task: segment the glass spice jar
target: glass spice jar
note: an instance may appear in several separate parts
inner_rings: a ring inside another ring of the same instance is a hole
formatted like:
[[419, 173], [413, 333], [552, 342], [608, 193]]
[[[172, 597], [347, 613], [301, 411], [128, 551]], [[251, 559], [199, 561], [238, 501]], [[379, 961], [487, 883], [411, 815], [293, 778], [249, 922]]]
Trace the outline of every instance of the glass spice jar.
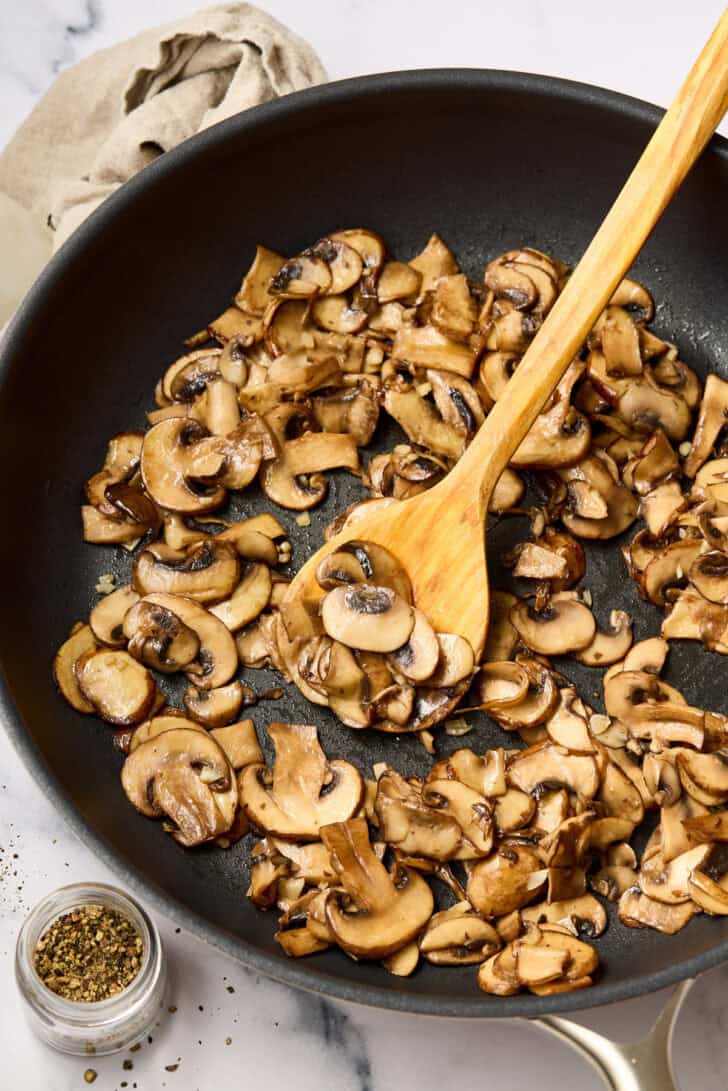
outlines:
[[[79, 883], [60, 888], [45, 897], [26, 918], [19, 935], [16, 948], [15, 971], [18, 988], [25, 1003], [26, 1014], [31, 1027], [46, 1043], [63, 1052], [80, 1055], [104, 1055], [127, 1048], [146, 1035], [154, 1023], [163, 1000], [166, 981], [166, 964], [160, 938], [156, 926], [137, 902], [117, 888], [104, 884]], [[84, 905], [99, 905], [119, 912], [134, 924], [142, 941], [142, 956], [139, 971], [125, 988], [107, 999], [93, 1002], [81, 1002], [64, 998], [46, 986], [37, 972], [34, 959], [38, 941], [56, 920]]]

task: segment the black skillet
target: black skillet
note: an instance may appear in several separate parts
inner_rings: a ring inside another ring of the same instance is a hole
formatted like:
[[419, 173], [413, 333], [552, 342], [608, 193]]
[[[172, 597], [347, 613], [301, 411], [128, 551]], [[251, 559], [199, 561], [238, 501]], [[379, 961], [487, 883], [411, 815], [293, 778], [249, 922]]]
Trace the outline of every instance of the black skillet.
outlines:
[[[121, 757], [112, 749], [109, 728], [73, 712], [56, 694], [50, 675], [51, 657], [73, 621], [88, 615], [99, 573], [128, 574], [131, 559], [123, 550], [82, 544], [78, 508], [83, 481], [101, 464], [107, 438], [120, 429], [143, 427], [157, 376], [181, 350], [181, 341], [223, 309], [260, 241], [292, 254], [333, 228], [362, 225], [379, 231], [397, 256], [412, 256], [435, 228], [446, 238], [471, 276], [479, 277], [486, 259], [516, 245], [529, 244], [573, 263], [578, 259], [660, 118], [657, 108], [597, 88], [506, 71], [412, 71], [352, 80], [296, 94], [240, 115], [189, 141], [144, 170], [88, 220], [56, 256], [29, 294], [3, 344], [0, 380], [0, 464], [3, 468], [2, 605], [0, 652], [5, 679], [1, 708], [11, 736], [38, 783], [83, 840], [147, 901], [230, 954], [273, 978], [339, 998], [405, 1011], [454, 1016], [517, 1016], [553, 1013], [635, 996], [696, 974], [728, 958], [728, 920], [699, 917], [677, 938], [626, 929], [614, 920], [598, 945], [604, 971], [588, 993], [501, 999], [478, 993], [475, 970], [424, 967], [410, 979], [391, 978], [379, 965], [355, 964], [338, 951], [290, 962], [273, 942], [275, 916], [255, 910], [245, 897], [247, 849], [182, 851], [157, 825], [133, 812], [118, 784]], [[655, 331], [678, 343], [683, 358], [702, 374], [713, 368], [728, 376], [728, 142], [716, 137], [668, 210], [634, 268], [658, 298]], [[363, 768], [383, 759], [412, 772], [425, 768], [426, 756], [412, 739], [349, 731], [293, 693], [253, 711], [259, 728], [271, 719], [317, 720], [327, 752], [352, 759]], [[638, 637], [658, 631], [659, 612], [638, 600], [613, 542], [590, 550], [587, 581], [602, 619], [615, 606], [634, 614]], [[726, 712], [726, 660], [684, 645], [671, 652], [670, 673], [694, 703]], [[304, 531], [284, 512], [298, 562], [319, 542], [323, 526], [358, 493], [350, 477], [333, 475], [329, 498]], [[483, 718], [466, 741], [483, 747], [504, 737]], [[509, 521], [495, 528], [489, 556], [525, 527]], [[595, 705], [599, 686], [593, 671], [568, 669]], [[246, 493], [233, 509], [246, 514], [269, 505]], [[442, 754], [464, 743], [446, 737], [437, 743]], [[392, 443], [392, 430], [376, 437], [382, 446]]]

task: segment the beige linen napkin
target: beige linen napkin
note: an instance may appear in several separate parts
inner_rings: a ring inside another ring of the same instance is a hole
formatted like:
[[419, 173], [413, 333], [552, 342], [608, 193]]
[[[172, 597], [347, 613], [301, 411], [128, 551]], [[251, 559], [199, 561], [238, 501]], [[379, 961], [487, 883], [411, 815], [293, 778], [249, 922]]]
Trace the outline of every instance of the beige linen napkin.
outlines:
[[[327, 75], [312, 48], [270, 16], [247, 3], [230, 2], [209, 8], [173, 24], [146, 31], [128, 41], [95, 54], [62, 73], [0, 155], [0, 190], [15, 202], [14, 232], [21, 234], [32, 221], [35, 234], [46, 221], [53, 229], [52, 244], [54, 249], [115, 189], [153, 159], [195, 133], [246, 108], [325, 80]], [[17, 204], [32, 215], [24, 217]]]

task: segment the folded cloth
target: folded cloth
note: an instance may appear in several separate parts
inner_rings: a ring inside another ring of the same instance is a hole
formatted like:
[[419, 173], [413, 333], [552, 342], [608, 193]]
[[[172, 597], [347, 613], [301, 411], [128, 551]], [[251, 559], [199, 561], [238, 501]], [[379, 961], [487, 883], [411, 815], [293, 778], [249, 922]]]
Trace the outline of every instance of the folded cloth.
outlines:
[[58, 247], [89, 213], [137, 171], [164, 152], [199, 131], [253, 105], [326, 80], [326, 73], [312, 48], [270, 16], [249, 4], [232, 2], [208, 8], [178, 22], [144, 32], [126, 42], [96, 53], [61, 74], [0, 156], [0, 189], [54, 229], [54, 248]]

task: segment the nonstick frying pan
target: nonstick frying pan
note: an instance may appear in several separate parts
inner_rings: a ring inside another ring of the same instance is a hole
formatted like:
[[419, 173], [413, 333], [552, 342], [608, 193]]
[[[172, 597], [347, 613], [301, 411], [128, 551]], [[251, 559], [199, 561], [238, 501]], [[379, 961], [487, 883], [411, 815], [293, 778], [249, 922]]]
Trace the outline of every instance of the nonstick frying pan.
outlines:
[[[197, 136], [142, 171], [84, 224], [59, 252], [29, 294], [4, 341], [0, 379], [0, 449], [6, 529], [0, 540], [0, 565], [5, 574], [0, 639], [4, 719], [28, 767], [76, 832], [128, 885], [202, 937], [270, 977], [335, 997], [404, 1011], [453, 1016], [535, 1016], [628, 998], [687, 978], [728, 958], [728, 920], [699, 917], [677, 938], [623, 928], [615, 919], [598, 945], [604, 972], [590, 991], [539, 998], [527, 994], [503, 999], [479, 994], [474, 970], [425, 967], [410, 979], [391, 978], [379, 965], [355, 964], [337, 951], [300, 961], [288, 961], [273, 940], [275, 919], [246, 902], [247, 849], [182, 851], [157, 825], [133, 812], [118, 783], [121, 758], [112, 748], [108, 727], [72, 712], [56, 694], [50, 672], [51, 657], [73, 621], [88, 616], [99, 574], [113, 570], [123, 582], [131, 563], [126, 551], [82, 544], [78, 509], [83, 481], [102, 463], [107, 438], [121, 429], [143, 427], [156, 378], [189, 336], [225, 307], [259, 242], [292, 254], [333, 228], [362, 225], [380, 231], [396, 256], [415, 254], [435, 228], [446, 238], [471, 276], [480, 276], [485, 259], [524, 243], [573, 263], [578, 259], [660, 118], [657, 108], [606, 91], [565, 81], [505, 72], [442, 70], [372, 76], [312, 89], [248, 111]], [[653, 289], [658, 305], [654, 329], [679, 344], [683, 358], [702, 374], [714, 368], [728, 377], [728, 214], [728, 141], [715, 138], [654, 232], [633, 271]], [[351, 731], [289, 691], [282, 700], [253, 710], [259, 727], [274, 718], [318, 722], [325, 749], [365, 767], [384, 759], [411, 773], [425, 769], [428, 759], [415, 739]], [[616, 606], [634, 615], [637, 639], [659, 630], [659, 613], [639, 600], [613, 542], [589, 549], [587, 581], [602, 619]], [[676, 680], [693, 704], [725, 711], [725, 660], [684, 644], [671, 651], [668, 679]], [[297, 562], [316, 546], [326, 522], [360, 493], [353, 479], [333, 474], [329, 498], [304, 530], [284, 511]], [[506, 519], [492, 529], [489, 559], [525, 529]], [[467, 744], [500, 745], [507, 737], [481, 718]], [[565, 667], [595, 705], [599, 683], [594, 671]], [[245, 515], [271, 506], [248, 492], [236, 500], [232, 511]], [[464, 742], [443, 737], [437, 748], [445, 754]], [[376, 436], [380, 447], [391, 446], [394, 430]], [[256, 689], [276, 681], [255, 671]], [[505, 577], [494, 565], [495, 584]]]

